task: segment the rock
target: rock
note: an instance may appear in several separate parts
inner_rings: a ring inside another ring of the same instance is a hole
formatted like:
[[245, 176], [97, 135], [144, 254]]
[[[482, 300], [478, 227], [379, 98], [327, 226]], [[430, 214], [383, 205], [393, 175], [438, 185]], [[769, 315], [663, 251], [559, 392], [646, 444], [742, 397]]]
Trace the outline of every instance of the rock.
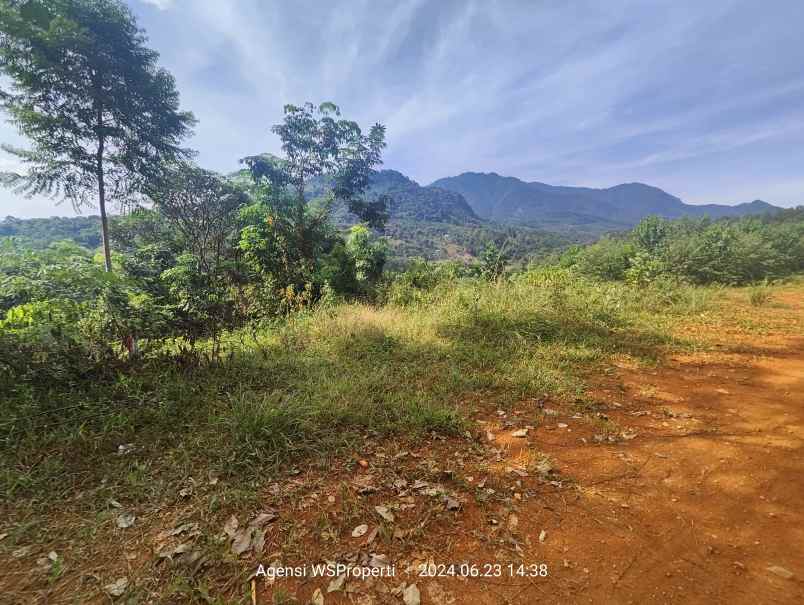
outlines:
[[394, 522], [395, 520], [394, 514], [389, 510], [387, 506], [375, 506], [375, 510], [380, 517], [389, 522]]
[[125, 592], [129, 582], [126, 576], [118, 579], [114, 582], [104, 586], [104, 590], [112, 597], [118, 597], [122, 596]]
[[510, 436], [518, 438], [523, 438], [527, 437], [528, 433], [528, 428], [523, 428], [525, 429], [520, 429], [512, 432]]
[[324, 596], [320, 588], [316, 588], [312, 595], [311, 600], [311, 605], [324, 605], [325, 601]]
[[131, 527], [134, 524], [136, 517], [133, 513], [129, 512], [124, 512], [119, 515], [116, 520], [117, 527], [123, 529]]
[[421, 599], [420, 592], [416, 584], [412, 584], [407, 586], [404, 590], [402, 595], [403, 601], [405, 605], [420, 605]]
[[795, 574], [791, 571], [785, 568], [778, 566], [771, 566], [766, 569], [770, 572], [776, 575], [785, 579], [792, 579]]
[[122, 444], [118, 446], [117, 454], [123, 456], [121, 455], [126, 455], [135, 451], [136, 447], [132, 442], [127, 444]]
[[368, 529], [368, 524], [362, 524], [355, 527], [352, 532], [352, 537], [358, 538], [363, 536], [367, 533]]

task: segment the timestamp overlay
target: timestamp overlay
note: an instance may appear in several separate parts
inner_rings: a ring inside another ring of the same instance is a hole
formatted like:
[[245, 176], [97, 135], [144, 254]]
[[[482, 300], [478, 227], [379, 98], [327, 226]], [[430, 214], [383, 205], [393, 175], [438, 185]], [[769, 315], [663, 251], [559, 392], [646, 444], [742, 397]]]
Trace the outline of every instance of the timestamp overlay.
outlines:
[[542, 562], [534, 563], [475, 563], [471, 562], [439, 563], [428, 562], [417, 565], [411, 572], [415, 575], [422, 578], [452, 577], [469, 578], [503, 578], [507, 577], [516, 578], [549, 578], [549, 568], [547, 564]]

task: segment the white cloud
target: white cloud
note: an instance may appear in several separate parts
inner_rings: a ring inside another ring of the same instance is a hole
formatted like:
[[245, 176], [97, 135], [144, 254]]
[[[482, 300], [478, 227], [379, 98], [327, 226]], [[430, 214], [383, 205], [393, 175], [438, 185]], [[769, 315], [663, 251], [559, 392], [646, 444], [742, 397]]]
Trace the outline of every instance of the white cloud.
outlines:
[[166, 10], [170, 8], [175, 4], [175, 0], [140, 0], [146, 4], [150, 4], [160, 10]]

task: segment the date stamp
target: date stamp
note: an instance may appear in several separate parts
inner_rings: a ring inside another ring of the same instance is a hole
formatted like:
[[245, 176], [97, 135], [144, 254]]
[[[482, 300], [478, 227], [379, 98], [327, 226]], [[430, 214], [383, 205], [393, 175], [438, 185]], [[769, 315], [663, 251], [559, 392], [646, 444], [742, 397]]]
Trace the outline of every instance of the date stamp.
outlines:
[[416, 570], [416, 575], [423, 578], [444, 577], [461, 577], [465, 578], [512, 577], [545, 578], [550, 575], [547, 563], [533, 563], [529, 564], [521, 563], [429, 563], [421, 563]]

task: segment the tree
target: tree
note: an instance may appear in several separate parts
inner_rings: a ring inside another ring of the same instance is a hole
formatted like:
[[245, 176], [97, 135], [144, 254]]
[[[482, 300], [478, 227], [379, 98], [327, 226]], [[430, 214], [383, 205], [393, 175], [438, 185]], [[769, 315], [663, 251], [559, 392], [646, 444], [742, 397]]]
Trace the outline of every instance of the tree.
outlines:
[[[285, 159], [262, 156], [247, 157], [240, 161], [247, 165], [255, 181], [268, 183], [276, 199], [282, 199], [288, 188], [292, 193], [291, 207], [286, 209], [299, 232], [302, 245], [301, 255], [308, 263], [313, 261], [313, 245], [300, 234], [305, 229], [307, 204], [306, 191], [311, 179], [324, 177], [331, 180], [330, 201], [337, 200], [346, 204], [349, 210], [372, 227], [382, 228], [387, 220], [387, 199], [383, 197], [370, 203], [362, 197], [368, 187], [373, 168], [381, 164], [381, 153], [385, 145], [385, 126], [376, 123], [365, 136], [356, 122], [337, 118], [341, 115], [338, 107], [332, 103], [326, 102], [317, 107], [307, 102], [303, 106], [285, 105], [283, 123], [272, 127], [272, 132], [280, 136]], [[328, 220], [328, 212], [319, 213], [315, 220]]]
[[490, 281], [496, 281], [504, 274], [506, 266], [510, 260], [510, 256], [505, 251], [505, 246], [499, 248], [493, 241], [489, 241], [485, 245], [479, 256], [481, 275]]
[[206, 272], [216, 272], [223, 261], [237, 244], [239, 236], [238, 222], [240, 209], [249, 201], [247, 195], [235, 186], [225, 181], [213, 172], [190, 165], [181, 165], [170, 169], [152, 186], [147, 189], [148, 196], [160, 212], [182, 237], [185, 248], [197, 258], [202, 269]]
[[154, 178], [164, 164], [191, 155], [180, 144], [196, 121], [191, 113], [179, 111], [179, 97], [172, 75], [157, 66], [158, 53], [145, 47], [147, 39], [127, 7], [118, 0], [6, 0], [0, 4], [0, 70], [11, 80], [12, 89], [0, 91], [0, 102], [22, 134], [33, 142], [30, 150], [3, 145], [3, 149], [19, 157], [27, 167], [26, 174], [6, 174], [3, 182], [28, 195], [45, 194], [69, 200], [76, 209], [88, 205], [97, 193], [106, 270], [111, 271], [107, 202], [124, 200]]

